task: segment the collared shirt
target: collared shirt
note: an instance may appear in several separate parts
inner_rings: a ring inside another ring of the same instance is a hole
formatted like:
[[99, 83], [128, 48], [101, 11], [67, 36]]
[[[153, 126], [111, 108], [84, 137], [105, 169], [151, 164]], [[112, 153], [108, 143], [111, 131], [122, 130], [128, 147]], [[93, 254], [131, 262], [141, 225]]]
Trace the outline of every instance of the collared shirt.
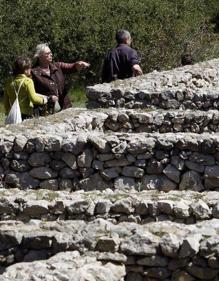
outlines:
[[107, 55], [104, 62], [102, 73], [102, 82], [110, 82], [114, 80], [121, 79], [125, 79], [133, 76], [132, 66], [136, 64], [139, 64], [139, 61], [138, 56], [136, 51], [126, 44], [119, 44], [118, 46], [110, 50]]
[[15, 77], [15, 78], [8, 81], [5, 86], [4, 91], [4, 105], [6, 114], [8, 114], [12, 105], [14, 103], [16, 96], [14, 88], [14, 86], [17, 91], [19, 87], [19, 86], [23, 79], [25, 79], [20, 89], [20, 91], [18, 97], [21, 113], [26, 115], [31, 116], [33, 112], [33, 105], [36, 104], [42, 105], [44, 102], [43, 98], [37, 95], [34, 86], [33, 79], [29, 78], [24, 74], [20, 74]]

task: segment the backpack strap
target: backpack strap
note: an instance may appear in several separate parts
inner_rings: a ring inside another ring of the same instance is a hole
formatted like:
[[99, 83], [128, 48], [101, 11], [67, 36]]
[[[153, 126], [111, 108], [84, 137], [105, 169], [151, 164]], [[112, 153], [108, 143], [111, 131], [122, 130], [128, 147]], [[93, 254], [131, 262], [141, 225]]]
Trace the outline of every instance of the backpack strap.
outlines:
[[16, 97], [17, 99], [22, 85], [24, 83], [25, 77], [21, 82], [19, 86], [18, 91], [16, 90], [14, 80], [12, 84], [16, 95]]

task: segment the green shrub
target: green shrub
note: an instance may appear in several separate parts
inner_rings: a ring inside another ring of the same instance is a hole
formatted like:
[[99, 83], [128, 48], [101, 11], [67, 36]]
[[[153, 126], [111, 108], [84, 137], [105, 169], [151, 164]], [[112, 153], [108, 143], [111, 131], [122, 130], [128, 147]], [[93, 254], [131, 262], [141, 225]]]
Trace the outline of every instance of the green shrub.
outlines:
[[[0, 48], [0, 88], [10, 73], [10, 66], [15, 57], [21, 54], [27, 54], [31, 56], [37, 43], [48, 42], [54, 54], [54, 59], [65, 61], [85, 60], [91, 62], [92, 68], [80, 74], [81, 83], [85, 85], [100, 81], [101, 68], [103, 59], [107, 50], [116, 44], [114, 38], [116, 30], [123, 28], [131, 31], [133, 38], [133, 47], [137, 49], [141, 59], [141, 64], [145, 73], [153, 70], [167, 69], [179, 65], [182, 52], [191, 52], [196, 61], [213, 58], [219, 55], [219, 42], [217, 32], [219, 25], [219, 9], [218, 0], [116, 0], [64, 0], [60, 1], [52, 0], [13, 0], [9, 1], [0, 0], [0, 19], [1, 23], [0, 36], [1, 43]], [[78, 77], [73, 76], [70, 80], [74, 82]]]

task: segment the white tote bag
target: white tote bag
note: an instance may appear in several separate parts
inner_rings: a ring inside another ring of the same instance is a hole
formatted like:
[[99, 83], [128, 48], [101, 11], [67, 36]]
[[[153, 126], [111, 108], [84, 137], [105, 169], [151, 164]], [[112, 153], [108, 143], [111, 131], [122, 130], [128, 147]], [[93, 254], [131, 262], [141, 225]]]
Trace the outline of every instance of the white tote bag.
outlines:
[[5, 120], [5, 124], [14, 124], [21, 123], [22, 121], [21, 113], [20, 108], [18, 97], [21, 87], [25, 79], [23, 79], [20, 84], [17, 92], [15, 86], [13, 81], [13, 86], [15, 91], [16, 97], [14, 102], [13, 105], [12, 105], [8, 115]]

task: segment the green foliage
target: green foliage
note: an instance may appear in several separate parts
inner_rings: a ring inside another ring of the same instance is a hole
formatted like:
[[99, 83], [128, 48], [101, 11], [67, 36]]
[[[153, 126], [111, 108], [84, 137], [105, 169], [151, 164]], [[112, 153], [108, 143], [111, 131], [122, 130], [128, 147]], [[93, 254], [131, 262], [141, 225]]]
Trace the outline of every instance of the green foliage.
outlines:
[[3, 103], [3, 99], [4, 98], [0, 97], [0, 126], [4, 124], [4, 123], [5, 116], [4, 111], [5, 113]]
[[[70, 61], [81, 60], [89, 61], [92, 65], [91, 69], [79, 74], [83, 85], [100, 81], [101, 68], [103, 59], [107, 50], [115, 45], [114, 35], [117, 29], [128, 29], [132, 34], [133, 40], [133, 47], [137, 49], [141, 59], [141, 64], [145, 73], [156, 69], [167, 69], [179, 65], [182, 52], [191, 52], [196, 61], [213, 58], [219, 55], [219, 42], [218, 38], [219, 22], [219, 9], [218, 0], [99, 0], [64, 0], [60, 1], [54, 0], [0, 0], [0, 21], [1, 25], [0, 34], [1, 43], [0, 48], [0, 80], [1, 86], [9, 74], [11, 64], [16, 56], [23, 54], [32, 56], [36, 45], [41, 42], [48, 42], [54, 54], [54, 60]], [[78, 80], [78, 77], [72, 77], [71, 81]]]
[[72, 102], [72, 106], [75, 107], [85, 107], [86, 97], [85, 89], [81, 87], [76, 87], [78, 88], [73, 88], [69, 91], [69, 95], [70, 99]]

